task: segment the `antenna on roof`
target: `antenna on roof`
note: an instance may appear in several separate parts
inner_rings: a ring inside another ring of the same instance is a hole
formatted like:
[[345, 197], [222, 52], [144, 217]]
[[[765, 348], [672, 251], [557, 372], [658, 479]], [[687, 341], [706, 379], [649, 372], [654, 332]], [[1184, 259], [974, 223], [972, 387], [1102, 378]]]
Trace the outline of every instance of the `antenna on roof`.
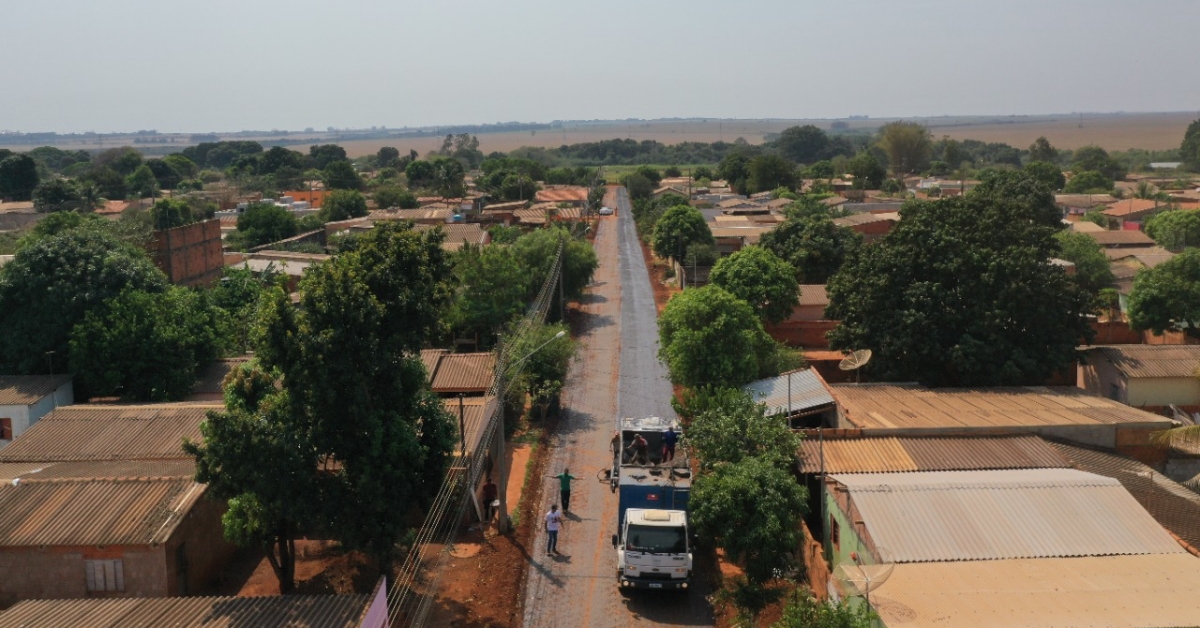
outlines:
[[864, 564], [858, 551], [851, 553], [852, 563], [843, 563], [836, 568], [832, 575], [833, 584], [839, 595], [843, 597], [849, 597], [860, 596], [864, 597], [868, 610], [871, 611], [870, 600], [870, 593], [884, 584], [893, 572], [895, 565], [890, 559], [890, 553], [884, 547], [877, 547], [876, 552], [880, 558], [880, 562], [873, 564]]
[[855, 383], [859, 383], [859, 375], [857, 371], [868, 363], [873, 355], [871, 349], [862, 349], [853, 352], [839, 362], [838, 369], [845, 371], [856, 371]]

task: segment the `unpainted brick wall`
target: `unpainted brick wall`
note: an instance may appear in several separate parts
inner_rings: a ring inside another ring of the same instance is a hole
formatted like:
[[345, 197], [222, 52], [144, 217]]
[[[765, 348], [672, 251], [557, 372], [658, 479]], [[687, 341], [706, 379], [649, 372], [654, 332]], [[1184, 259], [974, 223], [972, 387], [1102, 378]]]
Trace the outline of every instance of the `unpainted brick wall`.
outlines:
[[208, 285], [220, 277], [224, 264], [219, 220], [213, 219], [177, 228], [155, 231], [151, 250], [156, 265], [167, 274], [172, 283], [185, 286]]

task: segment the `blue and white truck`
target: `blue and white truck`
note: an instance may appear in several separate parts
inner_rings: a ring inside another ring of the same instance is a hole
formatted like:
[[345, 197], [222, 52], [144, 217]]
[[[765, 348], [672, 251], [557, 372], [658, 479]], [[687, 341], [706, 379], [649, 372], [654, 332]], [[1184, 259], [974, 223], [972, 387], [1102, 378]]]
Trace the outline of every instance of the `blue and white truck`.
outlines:
[[[678, 423], [656, 417], [619, 419], [617, 432], [612, 441], [613, 464], [608, 476], [612, 489], [618, 496], [618, 512], [617, 533], [611, 537], [617, 553], [617, 578], [620, 589], [655, 589], [686, 590], [693, 580], [693, 542], [688, 514], [688, 502], [692, 478], [685, 444], [681, 442], [676, 446], [673, 459], [664, 460], [663, 434], [669, 426], [682, 437]], [[640, 456], [638, 435], [645, 440], [644, 457]]]

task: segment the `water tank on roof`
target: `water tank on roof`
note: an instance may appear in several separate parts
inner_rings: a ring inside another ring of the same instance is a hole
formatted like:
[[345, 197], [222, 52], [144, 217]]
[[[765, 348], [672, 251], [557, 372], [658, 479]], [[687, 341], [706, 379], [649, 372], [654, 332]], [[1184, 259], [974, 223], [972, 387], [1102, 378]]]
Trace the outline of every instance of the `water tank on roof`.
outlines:
[[453, 215], [452, 220], [452, 222], [459, 223], [463, 222], [464, 218], [462, 214], [457, 212]]

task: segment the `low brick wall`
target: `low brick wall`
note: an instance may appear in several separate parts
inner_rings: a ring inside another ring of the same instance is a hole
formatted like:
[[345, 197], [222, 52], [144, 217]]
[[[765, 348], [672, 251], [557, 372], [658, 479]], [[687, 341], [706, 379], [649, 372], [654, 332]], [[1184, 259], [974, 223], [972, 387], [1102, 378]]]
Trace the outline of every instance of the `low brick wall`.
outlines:
[[209, 285], [221, 276], [224, 264], [220, 225], [220, 220], [214, 219], [154, 232], [149, 251], [155, 263], [168, 277], [173, 284], [188, 286]]

